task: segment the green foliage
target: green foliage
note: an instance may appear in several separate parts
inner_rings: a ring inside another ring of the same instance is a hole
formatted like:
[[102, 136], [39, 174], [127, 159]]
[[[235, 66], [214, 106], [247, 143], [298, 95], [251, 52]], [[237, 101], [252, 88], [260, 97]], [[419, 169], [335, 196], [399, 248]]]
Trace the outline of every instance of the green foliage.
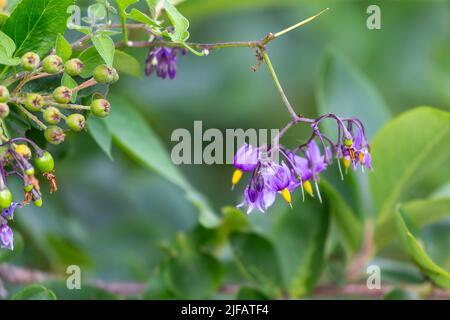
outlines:
[[376, 244], [382, 247], [386, 238], [384, 227], [393, 221], [395, 208], [398, 203], [405, 200], [410, 190], [441, 163], [449, 159], [450, 149], [441, 147], [450, 139], [450, 113], [427, 107], [420, 107], [404, 113], [387, 124], [376, 136], [372, 145], [373, 164], [376, 171], [369, 176], [376, 206], [379, 210], [377, 217]]
[[119, 73], [122, 73], [130, 75], [142, 79], [142, 68], [140, 62], [134, 57], [122, 51], [118, 50], [116, 50], [114, 55], [114, 59], [113, 66]]
[[397, 226], [400, 238], [407, 252], [413, 261], [430, 280], [437, 285], [446, 289], [450, 289], [450, 274], [440, 267], [433, 262], [427, 254], [420, 243], [409, 230], [405, 222], [404, 217], [402, 213], [402, 209], [400, 208], [396, 215]]
[[175, 30], [171, 33], [169, 33], [170, 38], [175, 42], [182, 43], [189, 38], [189, 34], [188, 30], [189, 26], [189, 22], [176, 8], [169, 0], [163, 0], [163, 5], [166, 12]]
[[[62, 34], [66, 28], [66, 21], [69, 16], [66, 12], [68, 6], [74, 4], [74, 0], [22, 0], [15, 8], [6, 22], [2, 27], [2, 31], [11, 37], [14, 41], [17, 47], [14, 56], [19, 57], [23, 54], [29, 51], [35, 52], [42, 57], [47, 54], [50, 49], [54, 47], [56, 38], [58, 34]], [[23, 22], [28, 21], [28, 23]]]
[[55, 51], [56, 49], [56, 55], [57, 55], [62, 58], [63, 62], [65, 62], [71, 58], [72, 54], [72, 48], [70, 44], [64, 37], [62, 34], [58, 34], [56, 40]]
[[99, 33], [101, 34], [96, 34], [92, 37], [92, 41], [96, 49], [106, 64], [107, 66], [112, 67], [114, 59], [115, 45], [112, 39], [107, 35], [103, 33]]
[[49, 289], [41, 285], [31, 285], [22, 289], [18, 292], [12, 296], [11, 300], [57, 300], [57, 298], [55, 294]]
[[88, 131], [93, 138], [99, 146], [111, 160], [113, 160], [112, 153], [112, 135], [107, 126], [107, 125], [103, 119], [92, 117], [88, 123]]
[[13, 40], [7, 35], [1, 31], [0, 32], [0, 64], [2, 64], [10, 66], [18, 65], [20, 62], [20, 58], [14, 58], [12, 57], [15, 50], [16, 50], [16, 46]]

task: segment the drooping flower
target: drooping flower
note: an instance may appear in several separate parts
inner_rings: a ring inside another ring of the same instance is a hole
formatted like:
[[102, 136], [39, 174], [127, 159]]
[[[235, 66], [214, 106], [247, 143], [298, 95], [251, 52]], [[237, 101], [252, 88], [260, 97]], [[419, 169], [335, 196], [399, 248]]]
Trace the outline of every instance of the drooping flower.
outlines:
[[232, 178], [232, 186], [235, 186], [239, 182], [242, 177], [244, 172], [249, 172], [254, 171], [258, 164], [258, 148], [253, 148], [250, 144], [245, 144], [235, 153], [234, 160], [233, 164], [236, 169], [233, 173]]
[[1, 213], [1, 216], [6, 219], [10, 220], [13, 219], [15, 210], [18, 206], [21, 207], [21, 204], [13, 201], [9, 207], [4, 209]]
[[248, 184], [244, 192], [244, 201], [236, 206], [239, 208], [244, 207], [246, 204], [247, 208], [247, 214], [251, 213], [255, 208], [264, 213], [266, 209], [274, 203], [276, 195], [276, 192], [264, 186], [258, 191], [258, 189]]
[[285, 201], [291, 206], [291, 196], [290, 192], [288, 188], [291, 182], [291, 174], [289, 169], [284, 162], [281, 165], [273, 164], [265, 171], [265, 176], [267, 180], [269, 186], [272, 190], [280, 193]]
[[2, 221], [1, 225], [0, 226], [0, 234], [1, 248], [5, 248], [11, 250], [13, 250], [14, 247], [13, 242], [13, 233], [11, 229], [7, 224], [6, 221]]
[[165, 80], [168, 75], [170, 79], [174, 79], [176, 75], [177, 54], [179, 50], [183, 55], [187, 52], [183, 49], [177, 48], [158, 47], [154, 48], [150, 48], [146, 59], [145, 75], [149, 76], [156, 70], [157, 76]]

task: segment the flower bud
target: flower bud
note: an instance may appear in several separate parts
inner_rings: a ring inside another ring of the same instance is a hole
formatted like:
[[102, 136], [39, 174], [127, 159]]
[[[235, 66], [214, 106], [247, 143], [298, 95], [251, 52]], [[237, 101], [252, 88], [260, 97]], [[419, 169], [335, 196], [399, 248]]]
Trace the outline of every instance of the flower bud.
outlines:
[[80, 59], [76, 58], [72, 59], [71, 59], [65, 63], [64, 69], [65, 73], [66, 73], [71, 76], [79, 76], [83, 70], [84, 66], [84, 65]]
[[9, 207], [11, 205], [12, 201], [12, 195], [9, 189], [7, 188], [2, 189], [4, 190], [0, 190], [0, 207], [1, 209], [5, 209]]
[[58, 108], [52, 107], [48, 107], [44, 110], [43, 115], [44, 121], [45, 121], [49, 124], [57, 124], [60, 122], [61, 118], [61, 113]]
[[55, 55], [50, 55], [45, 58], [44, 59], [42, 64], [44, 71], [48, 73], [53, 74], [57, 73], [61, 71], [63, 67], [63, 63], [61, 58], [59, 56]]
[[48, 151], [44, 151], [42, 155], [35, 158], [35, 164], [39, 170], [43, 173], [45, 173], [53, 171], [54, 167], [54, 160], [52, 156]]
[[53, 92], [53, 98], [54, 98], [56, 102], [64, 104], [67, 103], [69, 103], [71, 98], [72, 98], [72, 91], [68, 88], [64, 86], [58, 86]]
[[85, 127], [85, 118], [84, 116], [80, 114], [75, 113], [70, 115], [67, 118], [66, 123], [69, 129], [73, 131], [78, 132], [84, 129]]
[[15, 146], [14, 151], [19, 154], [24, 158], [27, 160], [29, 160], [31, 157], [31, 151], [29, 147], [27, 145], [23, 144], [20, 144]]
[[0, 103], [0, 118], [2, 119], [6, 118], [9, 114], [10, 110], [8, 104], [4, 103]]
[[111, 83], [118, 80], [118, 76], [117, 71], [113, 68], [108, 67], [108, 66], [104, 64], [98, 66], [94, 69], [93, 76], [95, 80], [99, 83]]
[[63, 142], [65, 137], [65, 134], [62, 128], [59, 127], [54, 125], [51, 125], [46, 128], [44, 132], [44, 136], [47, 141], [52, 144], [59, 144]]
[[32, 93], [31, 93], [27, 95], [25, 103], [25, 107], [30, 111], [39, 111], [44, 105], [44, 100], [42, 96], [38, 94]]
[[26, 53], [22, 56], [21, 61], [22, 68], [26, 71], [32, 71], [36, 69], [39, 65], [40, 61], [40, 58], [36, 53], [32, 52], [27, 52], [29, 53]]
[[9, 100], [10, 94], [7, 88], [7, 87], [0, 85], [0, 102], [7, 102]]
[[110, 110], [110, 103], [105, 99], [95, 99], [97, 100], [93, 100], [91, 104], [91, 111], [95, 116], [100, 117], [105, 117], [109, 114]]

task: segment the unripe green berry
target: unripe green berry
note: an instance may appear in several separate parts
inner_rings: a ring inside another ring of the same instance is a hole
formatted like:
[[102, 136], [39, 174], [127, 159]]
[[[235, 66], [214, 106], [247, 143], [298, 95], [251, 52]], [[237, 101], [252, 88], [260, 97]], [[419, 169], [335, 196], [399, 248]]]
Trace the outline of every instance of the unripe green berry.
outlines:
[[85, 127], [85, 118], [84, 116], [80, 114], [75, 113], [70, 115], [69, 115], [66, 120], [66, 123], [69, 129], [73, 131], [78, 132], [84, 129]]
[[27, 95], [25, 103], [25, 107], [30, 111], [39, 111], [44, 105], [44, 100], [42, 96], [38, 94], [32, 93], [31, 93]]
[[53, 171], [54, 167], [54, 160], [51, 154], [47, 151], [46, 151], [41, 155], [43, 156], [37, 157], [35, 159], [35, 164], [39, 170], [40, 171], [43, 173], [45, 173]]
[[56, 102], [64, 104], [70, 102], [70, 101], [72, 97], [72, 91], [68, 88], [64, 86], [59, 86], [61, 87], [57, 87], [53, 92], [53, 98], [54, 98]]
[[43, 59], [42, 65], [44, 70], [44, 71], [48, 73], [53, 74], [57, 73], [61, 71], [63, 67], [63, 63], [61, 58], [59, 56], [55, 55], [50, 55]]
[[61, 113], [58, 108], [52, 107], [48, 107], [44, 110], [43, 115], [43, 117], [45, 121], [49, 124], [57, 124], [60, 122], [61, 118]]
[[[104, 64], [98, 66], [94, 69], [93, 76], [95, 80], [99, 83], [112, 83], [116, 77], [118, 79], [117, 71], [113, 68], [108, 67], [108, 66]], [[116, 74], [117, 76], [114, 75]]]
[[116, 69], [113, 68], [113, 76], [112, 83], [114, 83], [118, 81], [119, 79], [119, 75]]
[[40, 58], [36, 53], [32, 52], [27, 52], [29, 53], [26, 53], [22, 56], [21, 61], [22, 68], [26, 71], [30, 71], [35, 70], [38, 66], [40, 62]]
[[7, 102], [9, 100], [10, 94], [8, 89], [7, 88], [7, 87], [0, 85], [0, 102]]
[[32, 168], [31, 166], [25, 170], [25, 174], [29, 176], [31, 176], [35, 174], [35, 170], [33, 166]]
[[84, 66], [84, 65], [80, 59], [76, 58], [72, 59], [71, 59], [65, 63], [64, 69], [65, 73], [66, 73], [71, 76], [76, 76], [80, 75], [83, 70]]
[[31, 184], [26, 184], [28, 185], [24, 185], [24, 191], [27, 192], [31, 192], [33, 189], [33, 185]]
[[10, 110], [8, 104], [4, 103], [0, 103], [0, 118], [2, 119], [6, 118], [9, 114]]
[[42, 197], [39, 198], [33, 201], [35, 202], [33, 202], [37, 207], [41, 207], [43, 203]]
[[91, 111], [95, 116], [100, 117], [105, 117], [109, 114], [110, 110], [110, 103], [105, 99], [95, 99], [97, 100], [93, 100], [91, 104]]
[[46, 128], [44, 132], [44, 136], [46, 140], [50, 143], [55, 144], [59, 144], [63, 142], [65, 137], [65, 134], [62, 128], [59, 127], [54, 125], [51, 125]]
[[7, 208], [11, 205], [12, 201], [12, 195], [9, 189], [8, 188], [4, 188], [6, 189], [0, 190], [0, 208], [3, 209]]

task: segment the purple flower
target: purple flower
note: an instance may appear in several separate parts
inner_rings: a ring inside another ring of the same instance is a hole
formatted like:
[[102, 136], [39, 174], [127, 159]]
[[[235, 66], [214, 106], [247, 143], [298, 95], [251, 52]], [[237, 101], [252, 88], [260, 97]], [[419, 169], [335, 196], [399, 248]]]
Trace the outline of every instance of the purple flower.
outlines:
[[257, 148], [253, 148], [252, 146], [248, 144], [244, 144], [236, 153], [234, 157], [234, 164], [235, 168], [245, 172], [249, 172], [254, 170], [256, 167], [258, 163], [258, 150]]
[[19, 206], [20, 209], [21, 205], [21, 204], [16, 202], [12, 202], [10, 206], [2, 211], [1, 214], [2, 217], [9, 220], [13, 219], [15, 210]]
[[244, 201], [236, 206], [239, 208], [244, 207], [246, 204], [247, 208], [247, 214], [250, 214], [255, 208], [264, 213], [266, 209], [272, 205], [275, 200], [276, 192], [265, 186], [263, 186], [261, 190], [258, 191], [257, 188], [252, 186], [253, 185], [248, 185], [244, 192]]
[[281, 191], [289, 186], [291, 173], [289, 169], [284, 162], [281, 165], [273, 164], [264, 170], [264, 174], [271, 189], [275, 191]]
[[170, 79], [174, 79], [176, 75], [177, 53], [179, 50], [183, 55], [187, 52], [183, 49], [177, 48], [158, 47], [154, 48], [150, 48], [145, 63], [146, 61], [145, 74], [149, 77], [155, 70], [158, 77], [165, 79], [168, 75]]
[[5, 248], [11, 250], [13, 250], [13, 233], [11, 229], [7, 224], [6, 221], [2, 221], [2, 223], [0, 227], [0, 234], [1, 248]]

